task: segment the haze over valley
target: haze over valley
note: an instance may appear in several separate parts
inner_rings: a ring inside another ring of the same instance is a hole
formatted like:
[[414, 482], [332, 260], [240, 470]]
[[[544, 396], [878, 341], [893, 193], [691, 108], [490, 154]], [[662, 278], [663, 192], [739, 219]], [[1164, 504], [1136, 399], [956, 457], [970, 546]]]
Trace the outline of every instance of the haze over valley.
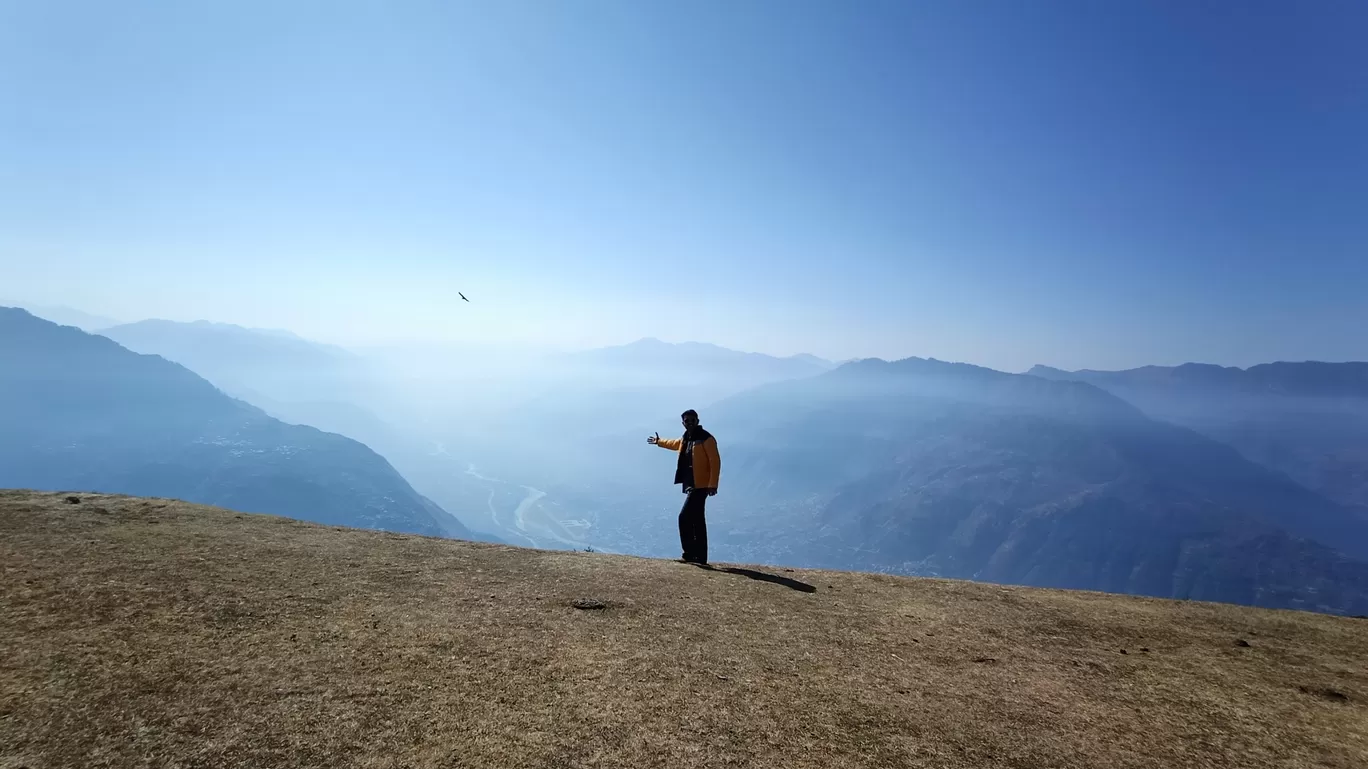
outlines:
[[[725, 560], [959, 578], [1351, 613], [1368, 612], [1368, 459], [1356, 449], [1368, 443], [1368, 365], [1287, 362], [1247, 370], [1196, 366], [1123, 372], [1067, 372], [1040, 367], [1022, 375], [931, 359], [828, 361], [812, 356], [779, 357], [652, 339], [580, 352], [530, 355], [502, 367], [429, 352], [369, 354], [309, 341], [291, 333], [210, 322], [140, 321], [84, 333], [11, 309], [2, 318], [7, 355], [7, 403], [27, 405], [9, 413], [5, 485], [169, 496], [288, 515], [305, 508], [325, 522], [501, 541], [518, 545], [667, 557], [675, 555], [673, 459], [641, 442], [646, 434], [678, 432], [676, 413], [696, 407], [724, 450], [723, 492], [709, 509], [711, 550]], [[376, 473], [391, 478], [372, 504], [350, 487]], [[92, 458], [113, 451], [128, 467]], [[263, 469], [231, 469], [249, 458]]]

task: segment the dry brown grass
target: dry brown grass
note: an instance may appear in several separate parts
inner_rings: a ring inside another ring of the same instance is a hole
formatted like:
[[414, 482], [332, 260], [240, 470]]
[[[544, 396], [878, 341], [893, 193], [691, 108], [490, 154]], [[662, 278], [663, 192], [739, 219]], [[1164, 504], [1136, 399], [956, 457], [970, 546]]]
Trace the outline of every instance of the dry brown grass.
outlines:
[[[1312, 614], [850, 573], [757, 569], [817, 590], [671, 562], [585, 553], [549, 552], [335, 528], [164, 501], [85, 495], [74, 505], [50, 493], [0, 492], [0, 767], [447, 767], [857, 767], [1368, 767], [1368, 622]], [[581, 598], [604, 601], [603, 609], [573, 609]]]

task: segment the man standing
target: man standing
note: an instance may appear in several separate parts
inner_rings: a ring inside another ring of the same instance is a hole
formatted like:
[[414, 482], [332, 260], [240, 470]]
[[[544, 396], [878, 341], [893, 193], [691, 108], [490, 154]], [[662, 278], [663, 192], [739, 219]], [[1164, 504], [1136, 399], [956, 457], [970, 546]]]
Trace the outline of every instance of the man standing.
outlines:
[[678, 452], [677, 467], [674, 483], [682, 485], [686, 498], [679, 516], [680, 539], [683, 551], [681, 561], [707, 566], [707, 540], [705, 516], [705, 498], [716, 494], [720, 472], [720, 457], [715, 438], [700, 426], [698, 413], [691, 409], [681, 415], [685, 431], [681, 439], [661, 439], [658, 433], [646, 439], [649, 444]]

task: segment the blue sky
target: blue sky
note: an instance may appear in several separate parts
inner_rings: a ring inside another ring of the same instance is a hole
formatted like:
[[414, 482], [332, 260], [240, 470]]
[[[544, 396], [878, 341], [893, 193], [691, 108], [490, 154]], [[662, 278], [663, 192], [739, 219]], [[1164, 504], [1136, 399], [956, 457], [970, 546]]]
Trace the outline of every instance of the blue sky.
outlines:
[[1197, 360], [1240, 365], [1276, 359], [1368, 359], [1368, 52], [1368, 5], [1355, 0], [1302, 3], [1150, 2], [615, 2], [133, 3], [0, 1], [0, 297], [69, 306], [121, 318], [201, 319], [283, 328], [336, 343], [448, 339], [586, 347], [657, 335], [783, 354], [805, 351], [831, 357], [924, 355], [1020, 370], [1034, 363], [1101, 368]]

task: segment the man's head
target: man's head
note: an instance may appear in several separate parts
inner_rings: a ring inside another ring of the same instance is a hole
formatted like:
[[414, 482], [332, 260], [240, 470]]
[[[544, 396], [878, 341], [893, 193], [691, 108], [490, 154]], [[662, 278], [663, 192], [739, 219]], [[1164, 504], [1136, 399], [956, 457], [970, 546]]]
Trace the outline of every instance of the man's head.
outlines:
[[692, 429], [696, 427], [700, 424], [699, 417], [695, 410], [690, 409], [682, 413], [681, 417], [683, 425], [687, 429]]

